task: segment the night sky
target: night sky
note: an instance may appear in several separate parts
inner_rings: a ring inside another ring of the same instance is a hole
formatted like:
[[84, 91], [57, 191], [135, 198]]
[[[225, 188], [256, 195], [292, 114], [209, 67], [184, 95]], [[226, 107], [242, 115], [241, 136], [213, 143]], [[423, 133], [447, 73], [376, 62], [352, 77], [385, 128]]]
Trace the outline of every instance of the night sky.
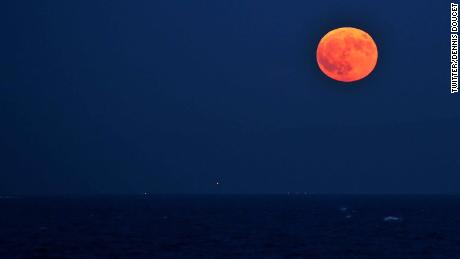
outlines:
[[[159, 193], [277, 193], [298, 192], [321, 193], [409, 193], [458, 192], [460, 187], [460, 96], [450, 94], [450, 1], [377, 1], [233, 0], [139, 0], [9, 1], [0, 2], [1, 53], [0, 102], [0, 195], [40, 194]], [[375, 71], [362, 81], [350, 84], [333, 81], [320, 72], [316, 62], [316, 47], [322, 36], [332, 29], [346, 26], [356, 27], [367, 31], [375, 40], [379, 49], [379, 60]]]

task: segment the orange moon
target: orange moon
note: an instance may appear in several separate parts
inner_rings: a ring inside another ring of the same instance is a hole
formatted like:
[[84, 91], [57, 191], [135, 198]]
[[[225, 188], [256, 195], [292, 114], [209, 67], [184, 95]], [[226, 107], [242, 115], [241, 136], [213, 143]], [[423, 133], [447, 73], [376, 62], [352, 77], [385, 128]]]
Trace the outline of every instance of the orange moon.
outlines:
[[321, 40], [318, 46], [316, 55], [318, 64], [321, 71], [331, 78], [343, 82], [353, 82], [364, 78], [370, 74], [374, 69], [377, 63], [378, 55], [377, 45], [370, 35], [364, 31], [356, 28], [348, 27], [343, 27], [328, 32]]

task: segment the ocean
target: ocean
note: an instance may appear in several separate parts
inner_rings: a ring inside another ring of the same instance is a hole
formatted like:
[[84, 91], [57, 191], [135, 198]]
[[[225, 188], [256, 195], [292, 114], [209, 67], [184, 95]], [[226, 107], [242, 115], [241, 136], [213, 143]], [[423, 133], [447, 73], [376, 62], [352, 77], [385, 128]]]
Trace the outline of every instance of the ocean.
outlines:
[[460, 258], [460, 196], [449, 195], [334, 195], [280, 194], [276, 195], [155, 195], [121, 196], [47, 197], [1, 197], [0, 202], [0, 258]]

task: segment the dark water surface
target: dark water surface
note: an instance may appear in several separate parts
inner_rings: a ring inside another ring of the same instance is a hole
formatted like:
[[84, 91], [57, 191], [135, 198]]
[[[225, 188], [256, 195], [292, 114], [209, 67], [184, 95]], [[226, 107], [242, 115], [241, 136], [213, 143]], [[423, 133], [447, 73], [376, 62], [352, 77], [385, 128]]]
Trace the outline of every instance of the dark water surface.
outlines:
[[460, 258], [460, 196], [423, 195], [415, 196], [390, 196], [276, 195], [203, 195], [185, 196], [109, 196], [68, 198], [0, 198], [0, 258], [216, 258]]

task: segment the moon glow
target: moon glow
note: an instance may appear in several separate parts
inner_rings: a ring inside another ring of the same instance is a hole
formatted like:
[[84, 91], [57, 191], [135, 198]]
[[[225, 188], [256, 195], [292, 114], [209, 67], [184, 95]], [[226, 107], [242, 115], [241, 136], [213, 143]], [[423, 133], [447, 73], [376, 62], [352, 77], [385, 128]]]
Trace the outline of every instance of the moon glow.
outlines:
[[369, 34], [359, 29], [350, 27], [343, 27], [328, 32], [321, 40], [318, 46], [316, 55], [318, 64], [321, 71], [329, 77], [338, 81], [345, 82], [353, 82], [364, 78], [370, 74], [374, 69], [377, 63], [378, 53], [377, 47], [375, 42]]

